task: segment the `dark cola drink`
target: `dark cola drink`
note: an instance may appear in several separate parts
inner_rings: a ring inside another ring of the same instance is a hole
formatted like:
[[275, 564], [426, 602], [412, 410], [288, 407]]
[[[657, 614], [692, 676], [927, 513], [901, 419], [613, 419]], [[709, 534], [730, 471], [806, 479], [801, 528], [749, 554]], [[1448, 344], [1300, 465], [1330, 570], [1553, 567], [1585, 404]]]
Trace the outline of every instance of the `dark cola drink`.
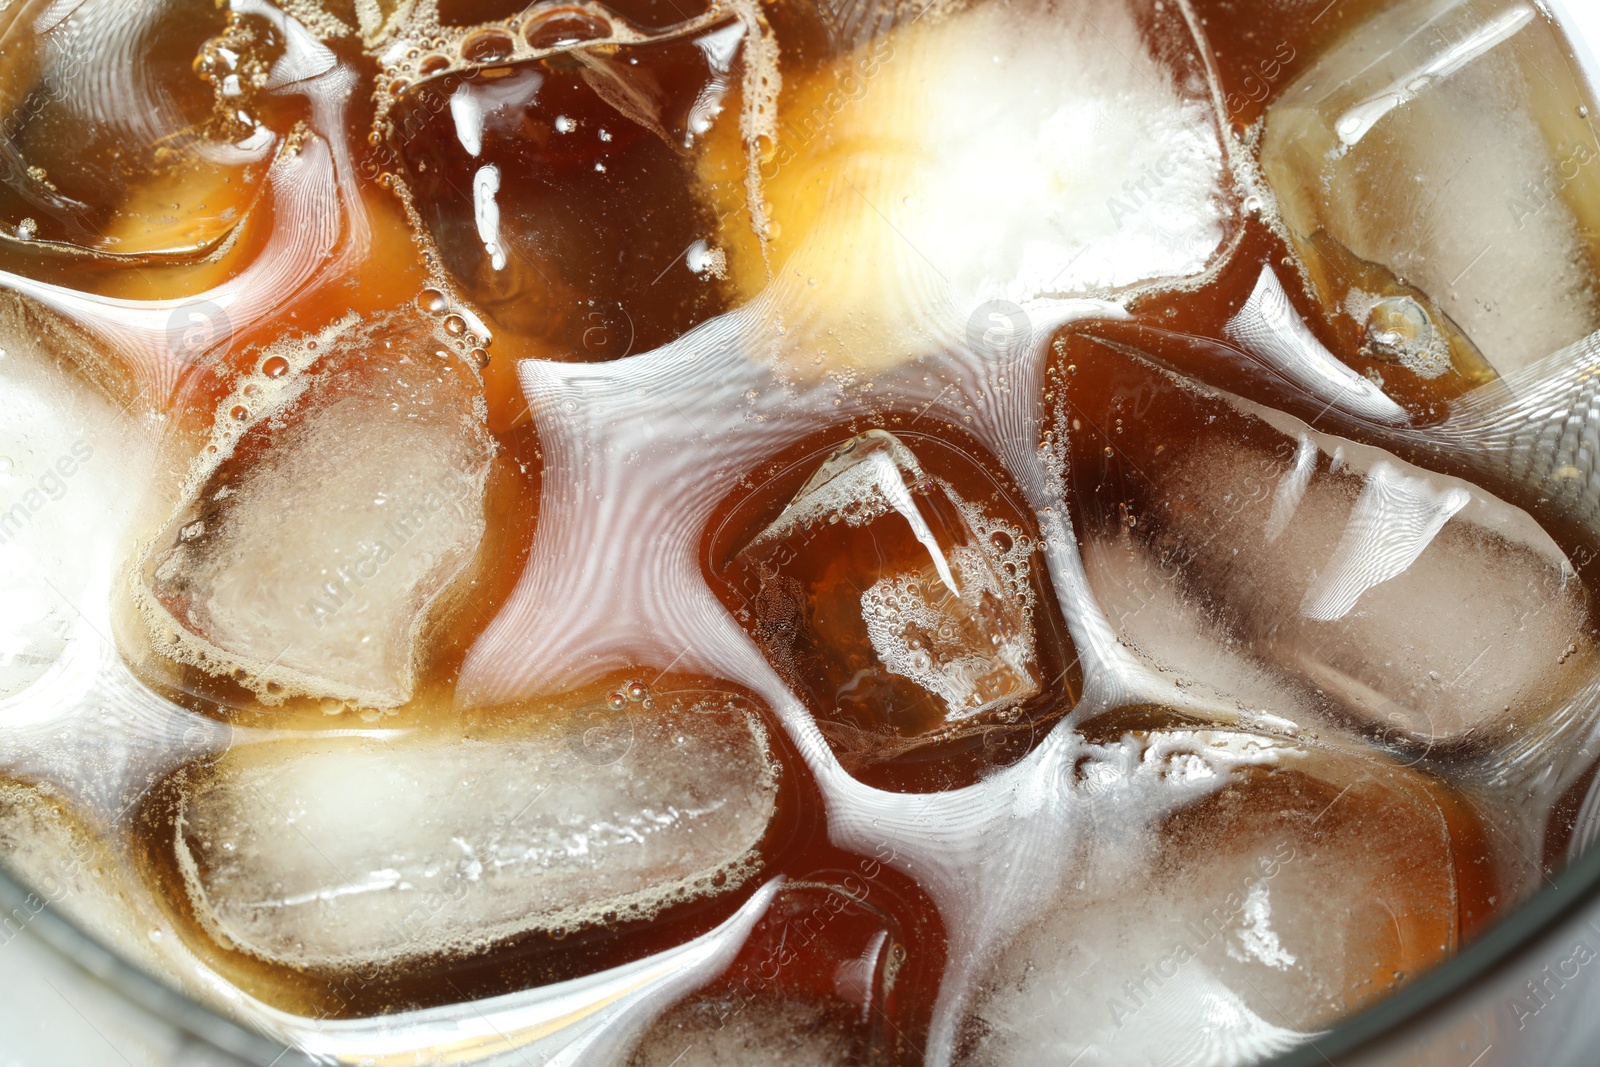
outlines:
[[1365, 0], [1250, 5], [1239, 0], [620, 0], [598, 3], [392, 0], [27, 0], [0, 11], [0, 837], [6, 869], [33, 892], [5, 939], [50, 907], [137, 966], [217, 1012], [325, 1061], [610, 1064], [1247, 1064], [1296, 1047], [1445, 961], [1600, 835], [1591, 738], [1600, 709], [1596, 622], [1600, 176], [1589, 85], [1560, 27], [1532, 0]]

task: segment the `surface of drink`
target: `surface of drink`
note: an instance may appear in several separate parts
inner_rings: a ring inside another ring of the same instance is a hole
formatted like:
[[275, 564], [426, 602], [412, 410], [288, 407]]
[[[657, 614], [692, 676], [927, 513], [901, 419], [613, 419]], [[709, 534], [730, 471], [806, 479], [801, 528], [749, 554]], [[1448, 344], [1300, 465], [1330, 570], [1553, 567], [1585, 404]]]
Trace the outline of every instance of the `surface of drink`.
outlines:
[[0, 583], [0, 856], [13, 876], [159, 981], [311, 1055], [349, 1063], [1249, 1064], [1297, 1046], [1447, 961], [1593, 840], [1600, 675], [1593, 595], [1600, 530], [1600, 307], [1591, 95], [1557, 26], [1531, 1], [1400, 0], [1251, 4], [1230, 0], [624, 0], [26, 2], [0, 10]]

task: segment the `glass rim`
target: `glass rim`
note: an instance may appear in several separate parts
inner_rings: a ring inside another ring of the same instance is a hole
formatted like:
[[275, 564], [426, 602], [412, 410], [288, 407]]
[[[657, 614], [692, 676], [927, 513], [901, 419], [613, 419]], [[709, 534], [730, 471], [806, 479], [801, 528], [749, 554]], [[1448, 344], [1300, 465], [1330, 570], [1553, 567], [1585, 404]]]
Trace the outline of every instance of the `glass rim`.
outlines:
[[1461, 949], [1392, 994], [1334, 1024], [1327, 1032], [1262, 1063], [1262, 1067], [1323, 1067], [1339, 1058], [1374, 1050], [1388, 1040], [1402, 1035], [1415, 1024], [1441, 1016], [1526, 957], [1538, 952], [1547, 936], [1555, 933], [1600, 898], [1600, 847], [1588, 851], [1553, 874], [1541, 871], [1542, 887]]
[[[313, 1062], [298, 1049], [224, 1015], [137, 966], [47, 900], [19, 934], [42, 942], [45, 948], [157, 1019], [213, 1048], [257, 1067], [312, 1067]], [[41, 900], [40, 895], [0, 866], [0, 909], [7, 911], [24, 907], [27, 900]]]

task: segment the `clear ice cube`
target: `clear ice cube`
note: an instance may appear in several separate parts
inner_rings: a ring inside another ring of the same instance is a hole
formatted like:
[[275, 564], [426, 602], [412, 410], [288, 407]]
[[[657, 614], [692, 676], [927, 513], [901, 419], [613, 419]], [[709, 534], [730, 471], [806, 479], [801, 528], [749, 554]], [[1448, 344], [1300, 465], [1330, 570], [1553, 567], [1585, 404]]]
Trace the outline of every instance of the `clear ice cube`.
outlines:
[[1492, 890], [1469, 882], [1456, 866], [1456, 844], [1476, 827], [1427, 777], [1368, 756], [1276, 743], [1275, 765], [1238, 771], [1216, 792], [1168, 817], [1150, 840], [1119, 840], [1103, 834], [1063, 883], [1043, 916], [1014, 939], [985, 978], [965, 1031], [973, 1067], [1050, 1062], [1089, 1064], [1254, 1062], [1298, 1045], [1309, 1035], [1397, 988], [1451, 953]]
[[964, 500], [951, 483], [930, 474], [900, 438], [876, 429], [849, 440], [828, 456], [782, 511], [735, 560], [735, 579], [747, 596], [744, 620], [781, 674], [805, 695], [844, 762], [852, 769], [1023, 718], [1039, 700], [1063, 710], [1071, 704], [1070, 649], [1061, 647], [1041, 595], [1042, 576], [1027, 523], [1019, 512], [1000, 515]]
[[219, 407], [212, 441], [191, 471], [184, 499], [145, 557], [138, 597], [156, 654], [236, 678], [270, 702], [297, 693], [384, 708], [405, 702], [412, 691], [419, 635], [431, 605], [472, 560], [484, 530], [484, 489], [494, 447], [483, 426], [477, 379], [433, 323], [401, 313], [359, 325], [348, 321], [315, 338], [269, 348]]
[[0, 97], [0, 243], [37, 242], [144, 262], [198, 259], [216, 250], [250, 211], [260, 191], [278, 137], [255, 116], [255, 100], [272, 54], [281, 46], [264, 20], [242, 19], [202, 2], [92, 0], [70, 6], [13, 5], [0, 19], [7, 46], [0, 66], [6, 86]]
[[729, 111], [727, 97], [739, 82], [746, 25], [729, 16], [694, 33], [671, 33], [661, 40], [590, 48], [580, 44], [535, 60], [508, 63], [498, 57], [487, 70], [426, 81], [402, 96], [389, 119], [393, 149], [424, 224], [462, 293], [484, 312], [502, 342], [519, 341], [527, 355], [577, 361], [609, 360], [663, 345], [727, 307], [721, 253], [715, 248], [716, 217], [693, 195], [693, 161], [708, 131], [716, 124], [738, 124], [737, 105]]
[[[1260, 162], [1322, 302], [1368, 336], [1370, 352], [1431, 378], [1443, 370], [1429, 338], [1459, 333], [1501, 375], [1513, 372], [1600, 328], [1600, 299], [1591, 280], [1597, 261], [1600, 188], [1588, 95], [1567, 58], [1566, 46], [1547, 15], [1527, 0], [1409, 0], [1383, 6], [1319, 57], [1268, 109]], [[1458, 364], [1472, 359], [1457, 342]]]
[[[1587, 592], [1568, 558], [1531, 516], [1471, 483], [1418, 468], [1381, 449], [1314, 431], [1293, 417], [1174, 380], [1129, 360], [1122, 372], [1072, 390], [1073, 413], [1101, 412], [1079, 434], [1078, 490], [1090, 561], [1115, 613], [1130, 614], [1123, 602], [1174, 601], [1230, 655], [1220, 659], [1253, 702], [1287, 688], [1283, 705], [1262, 710], [1302, 720], [1311, 706], [1387, 742], [1424, 750], [1471, 740], [1490, 744], [1543, 722], [1586, 677], [1595, 654]], [[1184, 448], [1168, 448], [1159, 435], [1118, 434], [1131, 395], [1142, 397], [1134, 426], [1159, 425], [1190, 435]], [[1203, 684], [1211, 671], [1196, 652], [1173, 664]], [[1181, 616], [1145, 620], [1146, 629], [1182, 627]]]
[[237, 747], [217, 761], [178, 772], [146, 803], [152, 868], [176, 880], [183, 906], [210, 944], [196, 947], [214, 957], [219, 949], [321, 977], [480, 952], [507, 938], [533, 933], [557, 939], [582, 928], [650, 918], [679, 904], [734, 891], [761, 868], [759, 847], [776, 810], [780, 773], [764, 727], [747, 705], [699, 686], [675, 697], [667, 684], [626, 712], [624, 740], [597, 758], [581, 736], [610, 706], [605, 692], [572, 694], [471, 732], [324, 733]]

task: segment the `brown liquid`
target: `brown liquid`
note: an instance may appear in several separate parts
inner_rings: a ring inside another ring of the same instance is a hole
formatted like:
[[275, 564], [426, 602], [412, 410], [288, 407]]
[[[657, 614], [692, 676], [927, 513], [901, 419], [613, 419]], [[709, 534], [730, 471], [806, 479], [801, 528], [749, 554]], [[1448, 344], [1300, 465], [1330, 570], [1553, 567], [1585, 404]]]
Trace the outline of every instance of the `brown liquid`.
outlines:
[[[733, 305], [731, 282], [683, 268], [681, 251], [717, 225], [694, 184], [692, 157], [602, 99], [582, 64], [558, 56], [474, 81], [485, 92], [538, 73], [538, 106], [518, 97], [478, 159], [462, 154], [445, 100], [463, 80], [451, 74], [400, 93], [386, 135], [371, 138], [374, 109], [365, 87], [354, 94], [347, 131], [374, 234], [371, 252], [342, 277], [322, 279], [261, 328], [234, 338], [225, 357], [193, 370], [171, 412], [198, 449], [217, 402], [270, 341], [315, 331], [347, 314], [412, 306], [425, 287], [449, 286], [490, 324], [495, 337], [481, 372], [490, 428], [499, 447], [485, 500], [486, 540], [466, 579], [431, 614], [416, 693], [381, 725], [430, 729], [451, 720], [450, 699], [468, 649], [507, 601], [530, 551], [541, 486], [541, 454], [514, 371], [518, 358], [599, 361], [649, 351]], [[816, 1026], [846, 1032], [852, 1062], [918, 1063], [944, 958], [944, 926], [926, 891], [881, 861], [830, 845], [820, 790], [774, 718], [767, 721], [785, 776], [778, 814], [762, 844], [762, 879], [784, 874], [791, 883], [724, 978], [662, 1023], [666, 1036], [685, 1019], [802, 1003]], [[1302, 265], [1280, 231], [1251, 218], [1229, 262], [1202, 290], [1141, 297], [1130, 321], [1071, 328], [1057, 338], [1046, 405], [1084, 421], [1071, 461], [1080, 539], [1114, 532], [1142, 507], [1141, 462], [1162, 448], [1185, 448], [1209, 430], [1177, 418], [1145, 418], [1173, 386], [1134, 355], [1450, 473], [1448, 460], [1382, 437], [1239, 365], [1221, 328], [1246, 301], [1263, 264], [1296, 264], [1306, 272], [1361, 273], [1368, 288], [1401, 283], [1336, 254]], [[726, 918], [754, 885], [672, 909], [652, 921], [517, 938], [390, 974], [276, 968], [216, 942], [194, 921], [170, 855], [174, 801], [198, 766], [157, 785], [136, 816], [139, 857], [174, 922], [197, 953], [251, 995], [304, 1014], [356, 1017], [487, 997], [593, 972], [682, 943]], [[850, 770], [878, 788], [923, 793], [965, 786], [1031, 752], [1082, 694], [1081, 670], [1042, 561], [1032, 559], [1038, 688], [1008, 712], [943, 729], [940, 705], [908, 679], [874, 669], [864, 633], [850, 632], [848, 651], [807, 650], [792, 679]], [[858, 433], [881, 428], [901, 438], [935, 478], [1038, 541], [1037, 524], [996, 459], [960, 427], [897, 408], [812, 437], [750, 475], [751, 489], [719, 505], [701, 559], [718, 597], [759, 622], [760, 568], [740, 555], [832, 452]], [[37, 181], [12, 172], [0, 188], [0, 219], [37, 218], [37, 238], [79, 249], [0, 242], [0, 269], [93, 292], [143, 298], [200, 292], [236, 274], [282, 220], [247, 197], [235, 244], [222, 253], [141, 254], [137, 267], [104, 257], [116, 218], [41, 201]], [[1230, 122], [1243, 131], [1322, 48], [1383, 3], [1289, 4], [1193, 0], [1212, 47]], [[1453, 790], [1449, 753], [1390, 772], [1446, 811], [1450, 869], [1402, 890], [1426, 931], [1456, 946], [1494, 917], [1504, 858], [1488, 845], [1476, 798]], [[909, 567], [922, 550], [900, 525], [894, 534], [826, 527], [791, 574], [805, 588], [806, 625], [840, 639], [865, 581]], [[304, 699], [269, 709], [229, 680], [169, 664], [146, 676], [179, 703], [245, 726], [347, 727]], [[1351, 368], [1384, 372], [1421, 423], [1443, 418], [1453, 400], [1483, 379], [1474, 369], [1416, 382], [1361, 351], [1361, 340], [1290, 284], [1290, 298], [1315, 335]], [[191, 180], [169, 167], [93, 142], [46, 166], [60, 190], [130, 188], [130, 212], [147, 182]], [[660, 124], [675, 131], [705, 74], [704, 54], [685, 40], [614, 51], [606, 62], [645, 65], [658, 91]], [[202, 4], [149, 45], [162, 82], [180, 87], [200, 129], [208, 122], [209, 92], [190, 69], [199, 44], [222, 29], [223, 16]], [[485, 161], [499, 166], [509, 272], [488, 270], [471, 212], [473, 176]], [[881, 1001], [865, 1026], [854, 1019], [832, 971], [880, 930], [888, 932], [861, 994]], [[785, 55], [786, 75], [822, 67], [828, 50], [797, 4], [779, 3], [771, 19], [801, 42]], [[1170, 709], [1133, 708], [1090, 728], [1093, 741], [1193, 724]], [[1569, 556], [1596, 559], [1575, 532], [1557, 527], [1525, 486], [1485, 487], [1545, 520]], [[12, 141], [25, 156], [63, 145], [49, 107]], [[473, 25], [520, 5], [441, 3], [445, 25]], [[642, 27], [677, 22], [678, 6], [642, 2], [617, 7]], [[1416, 973], [1439, 958], [1435, 949], [1383, 959], [1374, 971]], [[283, 133], [304, 117], [293, 106], [262, 99], [262, 120]], [[1329, 783], [1282, 782], [1308, 810], [1325, 801]], [[1174, 824], [1222, 817], [1210, 809], [1241, 801], [1232, 794], [1174, 817]], [[346, 41], [333, 44], [371, 82], [377, 67]], [[491, 719], [557, 714], [555, 706], [494, 708]], [[837, 695], [860, 672], [872, 675], [855, 704]], [[1388, 990], [1380, 983], [1337, 1007], [1346, 1011]], [[229, 187], [253, 187], [258, 168], [228, 175]], [[792, 934], [776, 979], [761, 970]], [[465, 370], [474, 344], [466, 337], [449, 357]], [[885, 993], [882, 970], [892, 959], [897, 978]], [[1579, 570], [1586, 585], [1599, 576], [1591, 562]], [[1368, 832], [1393, 830], [1374, 815]]]

